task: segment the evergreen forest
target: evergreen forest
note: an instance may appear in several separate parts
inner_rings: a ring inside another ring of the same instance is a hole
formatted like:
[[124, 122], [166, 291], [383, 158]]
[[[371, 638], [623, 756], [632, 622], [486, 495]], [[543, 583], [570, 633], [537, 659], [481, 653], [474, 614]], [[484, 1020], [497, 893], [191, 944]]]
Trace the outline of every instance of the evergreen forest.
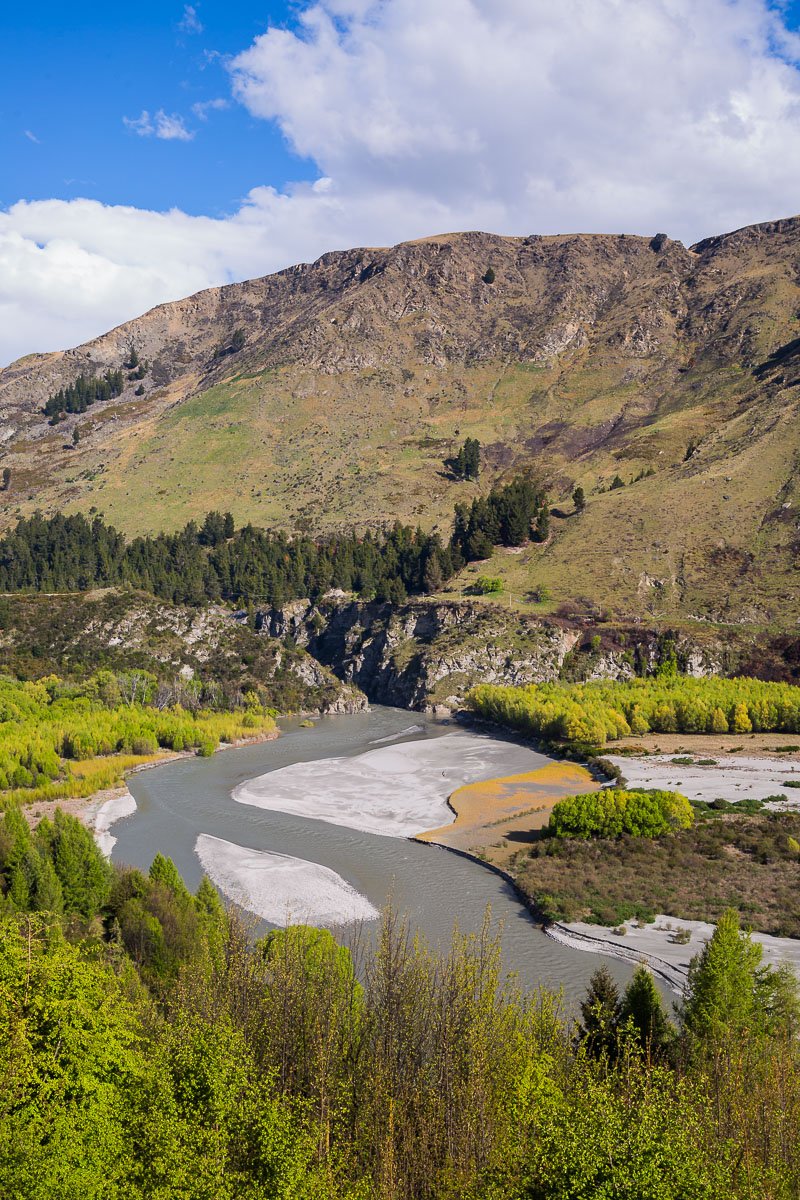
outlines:
[[545, 494], [532, 481], [521, 477], [456, 510], [452, 537], [444, 544], [439, 535], [397, 523], [387, 530], [359, 535], [352, 533], [321, 539], [262, 530], [249, 525], [237, 530], [230, 514], [208, 513], [201, 525], [191, 522], [177, 533], [128, 539], [99, 517], [32, 515], [0, 538], [0, 592], [42, 592], [77, 591], [106, 586], [129, 586], [178, 603], [201, 604], [208, 601], [278, 605], [295, 598], [317, 598], [333, 587], [353, 591], [366, 598], [401, 603], [408, 595], [435, 592], [465, 563], [491, 555], [494, 545], [518, 545], [535, 535], [547, 510]]

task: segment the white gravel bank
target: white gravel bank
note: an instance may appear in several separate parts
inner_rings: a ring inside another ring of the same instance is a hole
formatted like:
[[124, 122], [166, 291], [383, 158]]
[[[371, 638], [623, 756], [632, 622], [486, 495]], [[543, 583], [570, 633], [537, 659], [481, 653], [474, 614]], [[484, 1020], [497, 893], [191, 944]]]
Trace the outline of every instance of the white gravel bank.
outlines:
[[195, 850], [208, 876], [236, 904], [277, 926], [300, 923], [318, 926], [333, 926], [376, 919], [379, 911], [362, 895], [333, 870], [316, 863], [286, 855], [254, 850], [202, 833], [196, 840]]
[[463, 784], [510, 773], [510, 761], [516, 773], [541, 767], [543, 758], [532, 751], [481, 735], [456, 732], [443, 737], [382, 746], [351, 758], [335, 758], [292, 764], [245, 782], [233, 791], [233, 800], [258, 807], [312, 818], [370, 833], [406, 838], [453, 822], [454, 814], [447, 804], [447, 797]]
[[[575, 948], [633, 962], [645, 962], [677, 992], [681, 993], [686, 982], [690, 960], [698, 954], [713, 934], [715, 925], [703, 922], [683, 920], [659, 914], [653, 923], [640, 927], [630, 920], [617, 928], [626, 929], [624, 934], [615, 933], [612, 928], [580, 922], [568, 923], [555, 923], [546, 930], [551, 937]], [[788, 961], [800, 974], [800, 940], [753, 933], [753, 940], [762, 944], [764, 951], [762, 962], [774, 966]], [[684, 944], [674, 941], [675, 933], [688, 929], [692, 937]]]
[[[786, 803], [779, 806], [788, 809], [800, 809], [800, 789], [788, 789], [783, 786], [785, 780], [795, 780], [800, 784], [800, 764], [794, 761], [782, 762], [774, 758], [725, 755], [714, 756], [715, 765], [704, 766], [680, 764], [673, 761], [678, 755], [651, 755], [642, 757], [624, 756], [608, 756], [609, 761], [618, 766], [630, 787], [665, 788], [678, 791], [692, 800], [710, 802], [718, 798], [733, 802], [748, 799], [762, 800], [780, 793], [786, 797]], [[687, 755], [696, 759], [700, 755]]]
[[118, 793], [103, 801], [95, 813], [89, 816], [87, 821], [94, 834], [95, 840], [106, 858], [110, 858], [113, 848], [117, 840], [110, 832], [111, 826], [118, 821], [134, 814], [138, 808], [135, 799], [127, 789], [123, 789]]

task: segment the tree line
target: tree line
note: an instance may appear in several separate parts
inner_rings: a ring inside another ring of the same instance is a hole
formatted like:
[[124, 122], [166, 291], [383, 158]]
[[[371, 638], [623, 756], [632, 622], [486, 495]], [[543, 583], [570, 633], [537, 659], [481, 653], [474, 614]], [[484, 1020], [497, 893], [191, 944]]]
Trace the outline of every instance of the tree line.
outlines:
[[178, 533], [141, 536], [130, 540], [97, 516], [90, 520], [83, 515], [24, 518], [0, 539], [0, 591], [79, 591], [100, 586], [130, 586], [174, 602], [196, 604], [222, 600], [277, 605], [296, 598], [317, 598], [333, 587], [356, 592], [363, 598], [402, 603], [408, 595], [437, 592], [465, 563], [491, 555], [494, 544], [517, 545], [530, 536], [538, 536], [547, 504], [542, 491], [528, 479], [516, 479], [466, 506], [457, 505], [452, 538], [444, 543], [440, 535], [398, 523], [381, 532], [339, 534], [320, 539], [259, 529], [249, 524], [236, 530], [231, 514], [208, 513], [201, 525], [191, 521]]
[[697, 678], [676, 676], [620, 681], [596, 681], [579, 684], [547, 683], [518, 687], [480, 685], [471, 691], [467, 702], [479, 715], [544, 739], [576, 745], [600, 747], [608, 740], [650, 733], [701, 733], [800, 732], [800, 687], [784, 683], [767, 682], [747, 677], [728, 678], [716, 677]]

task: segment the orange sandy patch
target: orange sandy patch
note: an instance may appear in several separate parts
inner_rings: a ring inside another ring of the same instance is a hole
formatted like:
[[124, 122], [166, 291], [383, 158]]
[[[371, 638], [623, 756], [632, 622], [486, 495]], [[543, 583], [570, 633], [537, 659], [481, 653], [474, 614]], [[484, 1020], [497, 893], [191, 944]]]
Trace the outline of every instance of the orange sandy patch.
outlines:
[[418, 839], [465, 850], [486, 850], [489, 845], [508, 838], [509, 845], [492, 846], [493, 850], [507, 850], [507, 854], [490, 854], [492, 861], [510, 855], [520, 844], [531, 840], [535, 833], [547, 823], [552, 805], [565, 796], [592, 790], [598, 786], [587, 769], [579, 764], [554, 762], [530, 772], [498, 778], [466, 785], [454, 791], [449, 798], [449, 804], [456, 814], [455, 823], [419, 834]]

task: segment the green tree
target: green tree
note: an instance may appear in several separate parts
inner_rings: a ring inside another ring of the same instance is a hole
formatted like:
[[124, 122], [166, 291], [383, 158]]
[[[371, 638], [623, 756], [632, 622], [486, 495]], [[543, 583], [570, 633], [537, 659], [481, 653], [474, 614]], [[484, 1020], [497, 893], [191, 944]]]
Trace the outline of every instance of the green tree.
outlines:
[[145, 1068], [135, 1049], [140, 1020], [114, 973], [65, 941], [51, 921], [33, 915], [0, 922], [0, 1076], [4, 1080], [0, 1102], [0, 1194], [18, 1200], [45, 1200], [50, 1197], [121, 1200], [126, 1195], [138, 1196], [138, 1189], [130, 1189], [131, 1147], [126, 1144], [125, 1122], [135, 1109]]
[[580, 513], [584, 511], [586, 502], [584, 490], [581, 486], [577, 486], [572, 493], [572, 498], [575, 509], [576, 512]]
[[161, 884], [167, 888], [175, 898], [184, 903], [189, 903], [191, 897], [172, 859], [158, 853], [152, 861], [149, 871], [150, 882]]
[[729, 908], [721, 916], [714, 933], [700, 954], [692, 959], [689, 970], [686, 998], [681, 1010], [683, 1025], [692, 1037], [702, 1040], [751, 1028], [756, 1018], [759, 971], [763, 951], [761, 945], [740, 930], [739, 915]]
[[48, 850], [63, 892], [64, 912], [77, 913], [88, 920], [97, 915], [108, 901], [111, 888], [111, 869], [98, 848], [90, 831], [77, 819], [57, 808], [52, 827], [41, 837]]
[[621, 1031], [628, 1031], [645, 1051], [654, 1056], [662, 1054], [671, 1042], [671, 1029], [659, 993], [649, 969], [641, 964], [636, 970], [623, 995], [619, 1008], [618, 1025]]
[[550, 511], [546, 501], [545, 501], [539, 511], [532, 539], [540, 544], [548, 540], [550, 529]]
[[613, 1058], [616, 1052], [617, 1040], [617, 1029], [620, 1007], [620, 999], [617, 986], [610, 972], [605, 966], [601, 966], [591, 976], [587, 992], [580, 1006], [581, 1016], [580, 1036], [590, 1054], [594, 1057], [602, 1057]]

